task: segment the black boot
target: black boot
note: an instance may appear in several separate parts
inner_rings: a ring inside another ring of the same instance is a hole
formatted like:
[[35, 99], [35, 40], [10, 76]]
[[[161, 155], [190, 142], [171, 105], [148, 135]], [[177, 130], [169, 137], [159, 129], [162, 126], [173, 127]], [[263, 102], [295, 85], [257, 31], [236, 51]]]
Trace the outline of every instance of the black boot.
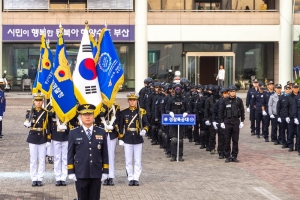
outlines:
[[236, 157], [233, 157], [232, 160], [232, 162], [239, 162], [239, 159], [238, 161]]
[[197, 141], [196, 143], [195, 141], [195, 145], [199, 145], [201, 144]]
[[229, 157], [225, 159], [225, 163], [229, 163], [231, 161], [230, 157]]
[[224, 152], [221, 152], [219, 155], [219, 159], [222, 159], [226, 156], [224, 156]]
[[108, 182], [110, 186], [114, 186], [114, 183], [113, 178], [110, 178], [109, 177]]
[[206, 148], [206, 145], [202, 144], [200, 147], [200, 149], [202, 149]]
[[181, 155], [180, 157], [179, 155], [179, 161], [183, 162], [184, 160]]
[[176, 156], [172, 156], [170, 160], [171, 162], [176, 161]]
[[109, 179], [108, 178], [103, 181], [103, 185], [107, 186], [108, 184], [109, 186]]
[[171, 157], [171, 154], [169, 153], [167, 153], [166, 157], [169, 158]]

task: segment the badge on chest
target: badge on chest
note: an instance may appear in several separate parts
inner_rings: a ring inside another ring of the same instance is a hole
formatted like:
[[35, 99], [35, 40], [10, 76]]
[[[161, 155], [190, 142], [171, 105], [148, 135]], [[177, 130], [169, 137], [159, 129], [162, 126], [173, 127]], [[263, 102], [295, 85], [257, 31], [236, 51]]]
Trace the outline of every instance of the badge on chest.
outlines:
[[101, 135], [95, 135], [96, 140], [103, 140], [103, 136]]

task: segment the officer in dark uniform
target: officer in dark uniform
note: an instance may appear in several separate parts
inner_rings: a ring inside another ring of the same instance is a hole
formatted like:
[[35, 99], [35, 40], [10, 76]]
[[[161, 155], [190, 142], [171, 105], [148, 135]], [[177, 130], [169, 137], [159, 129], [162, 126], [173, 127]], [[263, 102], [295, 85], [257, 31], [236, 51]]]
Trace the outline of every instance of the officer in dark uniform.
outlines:
[[[243, 127], [244, 125], [244, 121], [245, 117], [243, 101], [238, 96], [237, 98], [236, 93], [237, 89], [235, 85], [231, 85], [230, 87], [229, 85], [229, 97], [226, 98], [221, 102], [220, 107], [219, 118], [221, 121], [221, 125], [220, 123], [221, 128], [225, 129], [225, 144], [224, 148], [226, 160], [224, 161], [227, 163], [231, 161], [236, 162], [238, 162], [237, 158], [239, 149], [238, 150], [239, 133], [239, 129]], [[232, 141], [232, 152], [231, 149], [231, 139]]]
[[[294, 124], [296, 124], [297, 132], [296, 130], [297, 134], [295, 147], [295, 151], [298, 151], [298, 155], [300, 156], [300, 133], [299, 128], [300, 112], [300, 94], [298, 94], [294, 99], [293, 109], [291, 110], [293, 110]], [[291, 139], [294, 140], [294, 138]]]
[[253, 103], [252, 101], [254, 97], [258, 92], [259, 86], [258, 80], [256, 79], [254, 79], [252, 83], [253, 83], [253, 87], [248, 90], [246, 98], [246, 102], [247, 112], [250, 113], [250, 118], [251, 124], [250, 126], [251, 130], [251, 134], [252, 136], [255, 135], [255, 108], [253, 107]]
[[216, 102], [213, 109], [212, 118], [212, 126], [213, 126], [216, 131], [217, 129], [218, 135], [218, 146], [217, 150], [219, 154], [219, 159], [223, 159], [225, 157], [224, 146], [225, 140], [224, 136], [225, 132], [220, 126], [221, 121], [219, 118], [220, 105], [224, 99], [228, 97], [228, 88], [222, 88], [220, 91], [221, 95], [222, 93], [222, 98], [220, 98], [220, 100]]
[[193, 96], [193, 101], [192, 99], [193, 106], [191, 110], [192, 110], [192, 113], [196, 115], [196, 123], [194, 127], [193, 134], [195, 145], [200, 145], [200, 132], [199, 134], [200, 128], [200, 114], [202, 113], [198, 113], [198, 105], [201, 100], [201, 99], [203, 96], [202, 92], [202, 88], [201, 84], [199, 84], [195, 86], [196, 95], [195, 93]]
[[[204, 97], [202, 88], [206, 87], [205, 86], [199, 87], [201, 88], [197, 89], [199, 92], [197, 96], [197, 98], [194, 103], [193, 112], [196, 116], [196, 124], [194, 130], [194, 132], [197, 132], [198, 129], [198, 132], [200, 127], [200, 132], [198, 137], [199, 139], [198, 141], [201, 146], [200, 145], [200, 149], [206, 148], [205, 131], [204, 132], [205, 127], [204, 118], [204, 112], [205, 100], [206, 98]], [[197, 136], [194, 136], [194, 137], [196, 141]]]
[[[119, 124], [119, 129], [120, 133], [119, 138], [119, 145], [124, 145], [125, 158], [127, 177], [129, 182], [128, 186], [139, 186], [139, 180], [142, 170], [141, 158], [142, 154], [142, 145], [144, 141], [143, 138], [148, 130], [149, 123], [148, 123], [146, 115], [146, 111], [142, 108], [138, 109], [137, 104], [138, 94], [133, 92], [127, 94], [128, 101], [129, 107], [121, 111], [120, 115]], [[132, 160], [135, 160], [133, 165]], [[134, 170], [132, 169], [134, 164]]]
[[1, 85], [0, 88], [0, 138], [4, 137], [3, 136], [2, 131], [2, 122], [6, 107], [6, 101], [5, 94], [3, 90], [3, 87], [5, 86]]
[[253, 106], [255, 109], [255, 114], [256, 128], [256, 132], [257, 138], [260, 138], [260, 129], [263, 118], [263, 116], [267, 115], [266, 111], [265, 110], [265, 92], [264, 92], [266, 88], [265, 87], [261, 82], [259, 85], [259, 92], [255, 94], [252, 100], [253, 104]]
[[297, 83], [294, 83], [293, 86], [291, 95], [288, 96], [285, 102], [284, 109], [283, 107], [286, 118], [285, 119], [288, 124], [289, 129], [288, 134], [287, 145], [289, 149], [287, 150], [290, 152], [294, 151], [294, 136], [297, 135], [297, 126], [294, 122], [293, 110], [293, 106], [295, 97], [299, 94], [299, 87]]
[[139, 103], [140, 107], [145, 109], [146, 107], [145, 102], [147, 91], [149, 87], [149, 84], [153, 82], [152, 78], [149, 77], [145, 79], [144, 82], [144, 86], [139, 92]]
[[268, 103], [271, 95], [274, 94], [274, 85], [273, 81], [269, 81], [267, 87], [267, 89], [264, 94], [264, 111], [265, 111], [263, 116], [262, 125], [262, 131], [265, 141], [265, 142], [269, 142], [269, 132], [270, 120], [271, 120], [268, 109]]
[[[27, 138], [27, 142], [29, 143], [30, 157], [30, 174], [32, 181], [32, 186], [43, 186], [42, 180], [43, 181], [45, 169], [45, 165], [46, 147], [50, 146], [51, 139], [48, 122], [49, 121], [48, 116], [48, 111], [42, 108], [44, 100], [44, 94], [37, 93], [32, 95], [34, 100], [31, 110], [27, 110], [25, 119], [24, 126], [30, 128], [29, 134]], [[38, 169], [36, 168], [39, 164]]]
[[[287, 139], [289, 131], [289, 129], [287, 121], [285, 120], [287, 117], [286, 113], [285, 113], [284, 109], [287, 99], [288, 96], [291, 95], [291, 89], [289, 85], [287, 85], [283, 88], [285, 88], [284, 94], [280, 96], [278, 101], [277, 104], [277, 109], [278, 117], [277, 121], [279, 122], [279, 126], [281, 141], [278, 142], [281, 144], [282, 144], [282, 148], [287, 148]], [[277, 145], [276, 141], [274, 144]]]
[[[174, 118], [174, 114], [182, 114], [184, 118], [188, 115], [189, 111], [189, 107], [187, 99], [183, 96], [182, 91], [182, 87], [180, 84], [176, 84], [172, 87], [175, 91], [175, 95], [171, 98], [169, 100], [167, 103], [166, 108], [166, 113], [170, 115], [173, 119]], [[174, 161], [176, 160], [177, 150], [177, 142], [179, 142], [179, 161], [184, 161], [183, 157], [182, 159], [183, 153], [183, 148], [184, 126], [180, 126], [179, 135], [179, 139], [178, 136], [178, 126], [174, 126], [170, 125], [169, 128], [170, 133], [171, 137], [171, 157], [170, 161]]]
[[84, 104], [78, 106], [78, 111], [82, 124], [82, 126], [76, 128], [71, 130], [69, 135], [68, 146], [68, 157], [67, 155], [68, 163], [68, 170], [69, 178], [74, 180], [76, 184], [76, 188], [79, 200], [93, 200], [100, 199], [101, 183], [101, 178], [103, 173], [108, 174], [109, 172], [107, 142], [106, 133], [103, 129], [99, 127], [93, 126], [94, 118], [94, 114], [95, 106], [90, 104]]

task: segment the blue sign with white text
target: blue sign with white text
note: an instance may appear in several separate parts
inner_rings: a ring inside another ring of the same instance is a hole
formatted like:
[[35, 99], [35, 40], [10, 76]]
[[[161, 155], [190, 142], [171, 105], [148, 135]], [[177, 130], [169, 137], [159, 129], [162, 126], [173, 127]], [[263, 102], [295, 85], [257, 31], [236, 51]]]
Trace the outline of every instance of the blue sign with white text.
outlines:
[[196, 121], [196, 115], [194, 114], [190, 114], [188, 115], [184, 118], [182, 114], [175, 114], [173, 119], [169, 114], [162, 114], [162, 125], [195, 125]]

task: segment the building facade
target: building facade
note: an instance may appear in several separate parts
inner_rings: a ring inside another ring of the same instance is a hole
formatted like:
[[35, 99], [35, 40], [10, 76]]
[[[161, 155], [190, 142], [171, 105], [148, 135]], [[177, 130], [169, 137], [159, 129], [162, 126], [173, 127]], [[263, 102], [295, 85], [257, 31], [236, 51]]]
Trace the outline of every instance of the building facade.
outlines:
[[267, 0], [267, 10], [261, 10], [262, 0], [147, 0], [100, 1], [92, 0], [60, 0], [33, 0], [15, 5], [13, 0], [3, 0], [1, 16], [2, 21], [1, 32], [1, 58], [0, 73], [7, 69], [7, 78], [13, 83], [13, 89], [19, 89], [23, 78], [27, 75], [32, 65], [36, 69], [39, 58], [40, 34], [45, 28], [51, 49], [55, 55], [56, 32], [61, 22], [65, 30], [65, 39], [70, 67], [74, 68], [81, 38], [81, 34], [85, 21], [89, 22], [92, 33], [97, 37], [106, 22], [110, 31], [125, 72], [125, 88], [138, 90], [143, 87], [143, 80], [149, 76], [162, 81], [170, 81], [172, 72], [179, 70], [182, 75], [196, 84], [216, 83], [215, 78], [220, 64], [224, 65], [226, 72], [225, 85], [235, 84], [241, 89], [247, 89], [252, 78], [256, 78], [261, 82], [268, 80], [283, 84], [299, 77], [300, 59], [294, 47], [299, 40], [300, 30], [300, 17], [298, 5], [298, 1], [286, 0]]

